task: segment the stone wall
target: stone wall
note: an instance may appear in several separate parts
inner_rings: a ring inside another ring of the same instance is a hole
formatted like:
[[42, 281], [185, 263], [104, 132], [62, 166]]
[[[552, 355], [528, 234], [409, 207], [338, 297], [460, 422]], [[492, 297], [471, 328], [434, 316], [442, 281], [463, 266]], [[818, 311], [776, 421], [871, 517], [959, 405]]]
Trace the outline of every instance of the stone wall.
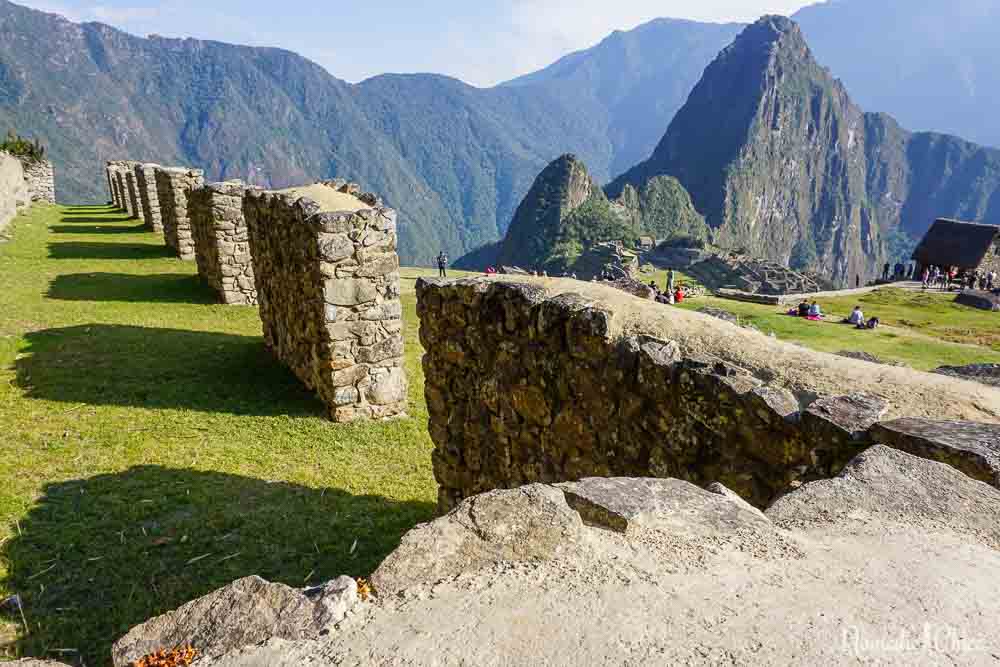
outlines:
[[980, 266], [980, 269], [985, 272], [996, 271], [1000, 276], [1000, 236], [998, 236], [992, 247], [988, 251], [983, 261]]
[[163, 233], [163, 227], [158, 195], [156, 186], [155, 171], [158, 165], [147, 163], [135, 163], [134, 172], [142, 218], [146, 229], [156, 233]]
[[191, 192], [188, 201], [199, 275], [216, 293], [221, 303], [233, 305], [253, 305], [257, 303], [257, 295], [247, 229], [242, 209], [245, 186], [241, 180], [218, 183], [212, 183]]
[[116, 189], [116, 185], [112, 170], [114, 170], [110, 162], [105, 164], [105, 173], [109, 196], [109, 201], [112, 206], [119, 207], [118, 197]]
[[0, 230], [4, 229], [23, 207], [30, 206], [31, 196], [26, 183], [21, 162], [16, 158], [4, 152], [0, 152]]
[[[534, 482], [559, 482], [593, 476], [673, 477], [704, 485], [719, 481], [760, 507], [805, 481], [835, 475], [848, 461], [877, 439], [870, 431], [880, 421], [898, 416], [1000, 423], [1000, 391], [907, 369], [879, 366], [809, 351], [710, 317], [640, 300], [595, 284], [555, 280], [495, 281], [475, 279], [459, 281], [420, 280], [417, 288], [430, 432], [435, 445], [433, 461], [441, 509], [449, 509], [462, 499], [494, 488], [511, 488]], [[962, 462], [971, 439], [962, 433], [953, 449], [928, 440], [926, 452], [944, 452]], [[1000, 450], [1000, 428], [981, 427], [981, 448]], [[992, 464], [982, 464], [983, 478], [995, 475]], [[980, 464], [994, 455], [977, 453]]]
[[132, 218], [142, 218], [142, 211], [140, 202], [138, 185], [136, 179], [134, 170], [136, 163], [132, 162], [128, 162], [124, 164], [123, 177], [125, 185], [125, 193], [128, 204], [127, 208]]
[[135, 215], [131, 207], [131, 200], [129, 196], [125, 175], [127, 167], [125, 161], [113, 161], [110, 165], [117, 198], [117, 207], [121, 210], [127, 213], [131, 218]]
[[52, 162], [45, 160], [35, 160], [23, 158], [21, 160], [25, 182], [33, 202], [37, 201], [55, 204], [55, 189], [54, 168]]
[[195, 246], [188, 213], [188, 196], [191, 191], [204, 185], [203, 171], [183, 168], [175, 168], [155, 167], [155, 174], [157, 194], [159, 203], [165, 243], [174, 250], [179, 258], [186, 260], [195, 260]]
[[[329, 406], [331, 417], [338, 422], [395, 416], [406, 410], [407, 385], [403, 361], [402, 311], [399, 290], [396, 212], [381, 205], [374, 195], [360, 195], [362, 209], [351, 211], [327, 210], [313, 198], [270, 192], [248, 190], [244, 202], [265, 341], [271, 351]], [[350, 185], [326, 185], [331, 191], [354, 192]]]

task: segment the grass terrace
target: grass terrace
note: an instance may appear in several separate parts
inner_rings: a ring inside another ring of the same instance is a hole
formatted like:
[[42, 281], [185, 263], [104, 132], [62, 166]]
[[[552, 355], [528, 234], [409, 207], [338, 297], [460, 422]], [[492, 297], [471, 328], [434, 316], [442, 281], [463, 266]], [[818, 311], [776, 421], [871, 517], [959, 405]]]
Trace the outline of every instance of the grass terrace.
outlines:
[[[899, 362], [920, 370], [930, 370], [947, 365], [959, 366], [977, 363], [1000, 363], [1000, 315], [954, 304], [955, 293], [926, 292], [887, 288], [866, 295], [818, 300], [826, 316], [826, 322], [812, 322], [785, 314], [792, 305], [772, 306], [741, 302], [713, 297], [699, 298], [684, 302], [681, 307], [695, 311], [706, 306], [736, 314], [742, 324], [753, 325], [764, 333], [823, 352], [861, 351], [873, 354], [881, 360]], [[840, 322], [860, 303], [866, 317], [878, 317], [883, 325], [878, 329], [861, 331]]]
[[[339, 574], [368, 575], [408, 529], [435, 516], [436, 490], [431, 467], [413, 285], [420, 275], [436, 275], [436, 270], [404, 269], [403, 283], [411, 409], [409, 418], [383, 423], [333, 425], [324, 418], [324, 407], [265, 351], [255, 308], [214, 305], [210, 290], [199, 283], [194, 263], [172, 259], [161, 239], [109, 207], [39, 206], [15, 220], [0, 248], [0, 532], [0, 613], [0, 657], [42, 656], [90, 665], [108, 664], [111, 643], [134, 625], [243, 576], [254, 574], [295, 586], [319, 583]], [[918, 367], [1000, 360], [996, 317], [950, 305], [947, 297], [885, 291], [862, 298], [866, 311], [889, 325], [876, 332], [859, 332], [836, 324], [812, 324], [775, 312], [774, 308], [702, 297], [683, 307], [713, 306], [734, 312], [766, 332], [824, 351], [863, 350]], [[854, 303], [830, 302], [826, 310], [845, 315]]]

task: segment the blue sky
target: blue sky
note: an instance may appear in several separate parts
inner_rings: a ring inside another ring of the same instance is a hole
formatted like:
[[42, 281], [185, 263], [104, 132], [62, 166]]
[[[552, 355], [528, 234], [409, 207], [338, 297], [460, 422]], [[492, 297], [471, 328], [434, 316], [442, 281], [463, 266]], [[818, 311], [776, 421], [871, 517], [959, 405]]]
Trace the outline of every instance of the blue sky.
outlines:
[[338, 77], [354, 82], [382, 72], [433, 72], [452, 75], [475, 85], [489, 85], [541, 68], [566, 53], [592, 45], [616, 29], [629, 29], [656, 17], [671, 17], [710, 21], [748, 21], [766, 13], [789, 14], [812, 2], [799, 0], [453, 0], [338, 2], [251, 0], [13, 0], [26, 5], [64, 15], [74, 21], [100, 21], [139, 35], [156, 34], [172, 37], [191, 37], [290, 49], [318, 62]]

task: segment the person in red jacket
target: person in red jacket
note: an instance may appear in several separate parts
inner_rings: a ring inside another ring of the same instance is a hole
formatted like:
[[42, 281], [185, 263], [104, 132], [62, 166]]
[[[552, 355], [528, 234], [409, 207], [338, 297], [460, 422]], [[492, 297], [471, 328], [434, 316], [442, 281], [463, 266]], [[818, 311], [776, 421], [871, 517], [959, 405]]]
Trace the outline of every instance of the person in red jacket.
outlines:
[[685, 297], [684, 290], [682, 286], [678, 286], [674, 296], [676, 304], [682, 303]]

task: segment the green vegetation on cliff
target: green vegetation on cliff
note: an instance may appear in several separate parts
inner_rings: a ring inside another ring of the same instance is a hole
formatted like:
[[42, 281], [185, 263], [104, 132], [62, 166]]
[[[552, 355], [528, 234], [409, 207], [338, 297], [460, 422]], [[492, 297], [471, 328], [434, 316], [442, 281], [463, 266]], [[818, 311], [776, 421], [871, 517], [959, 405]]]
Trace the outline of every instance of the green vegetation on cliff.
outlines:
[[617, 196], [630, 186], [640, 188], [656, 176], [673, 175], [691, 195], [695, 208], [706, 216], [715, 243], [725, 247], [744, 247], [756, 256], [810, 270], [841, 284], [874, 278], [883, 262], [904, 251], [908, 239], [920, 238], [936, 217], [997, 221], [1000, 217], [1000, 152], [944, 135], [908, 133], [886, 115], [866, 114], [853, 103], [843, 85], [815, 61], [798, 25], [785, 17], [770, 16], [750, 25], [708, 68], [649, 160], [633, 168], [608, 187], [609, 196]]
[[[579, 257], [597, 242], [623, 241], [627, 247], [633, 246], [640, 236], [647, 235], [662, 239], [681, 237], [706, 238], [707, 228], [703, 219], [694, 209], [690, 198], [676, 179], [665, 177], [652, 179], [638, 191], [629, 187], [616, 200], [610, 200], [590, 175], [585, 165], [574, 156], [566, 155], [551, 163], [538, 177], [519, 208], [503, 242], [499, 245], [495, 260], [501, 264], [542, 269], [552, 272], [572, 271]], [[463, 265], [474, 266], [472, 257], [465, 257]], [[492, 260], [488, 253], [478, 259]]]

